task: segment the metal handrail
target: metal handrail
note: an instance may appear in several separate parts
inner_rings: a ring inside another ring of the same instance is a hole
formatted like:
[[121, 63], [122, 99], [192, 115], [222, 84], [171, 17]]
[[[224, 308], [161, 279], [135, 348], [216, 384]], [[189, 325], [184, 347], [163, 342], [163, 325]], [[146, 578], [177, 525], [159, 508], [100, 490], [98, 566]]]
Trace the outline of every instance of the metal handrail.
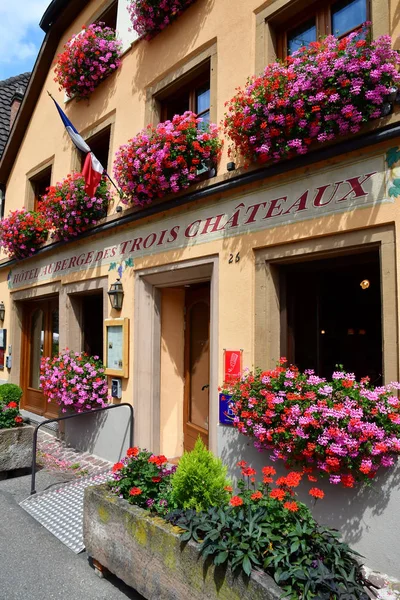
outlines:
[[46, 424], [65, 420], [77, 417], [95, 413], [115, 408], [127, 406], [130, 410], [130, 446], [133, 447], [133, 432], [134, 420], [133, 405], [126, 403], [122, 403], [105, 406], [101, 408], [92, 409], [92, 410], [56, 418], [46, 420], [37, 425], [34, 432], [33, 437], [32, 462], [31, 487], [30, 496], [36, 493], [35, 485], [36, 479], [36, 461], [37, 443], [38, 431], [40, 427]]

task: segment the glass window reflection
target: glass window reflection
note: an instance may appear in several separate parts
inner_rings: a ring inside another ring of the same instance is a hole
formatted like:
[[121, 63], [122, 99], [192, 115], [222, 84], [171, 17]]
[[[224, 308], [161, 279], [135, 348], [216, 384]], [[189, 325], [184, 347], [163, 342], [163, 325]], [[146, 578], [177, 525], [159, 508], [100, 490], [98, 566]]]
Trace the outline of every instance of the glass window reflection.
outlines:
[[310, 42], [317, 41], [317, 31], [315, 18], [313, 18], [304, 23], [300, 26], [288, 32], [287, 39], [287, 44], [288, 54], [291, 54], [300, 48], [304, 46], [308, 46]]
[[332, 34], [336, 36], [340, 36], [347, 32], [355, 29], [363, 24], [367, 19], [367, 11], [366, 0], [343, 0], [332, 5], [331, 9], [332, 23]]

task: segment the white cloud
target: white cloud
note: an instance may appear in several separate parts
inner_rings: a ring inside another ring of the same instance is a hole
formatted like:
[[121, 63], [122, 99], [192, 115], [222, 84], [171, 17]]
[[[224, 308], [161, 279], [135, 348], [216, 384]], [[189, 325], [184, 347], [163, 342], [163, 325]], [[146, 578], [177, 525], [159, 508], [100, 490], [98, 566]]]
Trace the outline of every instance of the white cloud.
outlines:
[[0, 0], [0, 64], [10, 64], [15, 63], [17, 74], [20, 63], [24, 64], [29, 58], [32, 65], [39, 49], [43, 34], [39, 27], [39, 22], [48, 5], [51, 0]]

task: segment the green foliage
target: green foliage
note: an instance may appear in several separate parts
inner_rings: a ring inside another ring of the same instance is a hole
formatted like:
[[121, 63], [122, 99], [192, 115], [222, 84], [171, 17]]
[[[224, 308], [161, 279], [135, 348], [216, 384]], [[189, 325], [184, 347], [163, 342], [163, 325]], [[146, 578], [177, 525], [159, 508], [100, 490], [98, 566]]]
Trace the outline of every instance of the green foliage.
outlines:
[[0, 386], [0, 404], [7, 404], [10, 402], [14, 402], [19, 403], [23, 392], [21, 388], [17, 385], [10, 383], [6, 383]]
[[201, 552], [204, 557], [211, 557], [215, 565], [221, 565], [228, 562], [234, 571], [242, 570], [249, 576], [253, 568], [262, 569], [271, 575], [284, 592], [284, 598], [295, 600], [309, 600], [318, 598], [320, 600], [368, 600], [360, 567], [355, 558], [356, 554], [345, 544], [340, 542], [338, 532], [319, 526], [304, 505], [299, 506], [299, 511], [295, 513], [285, 510], [281, 502], [266, 498], [263, 502], [253, 506], [247, 503], [239, 507], [229, 506], [209, 508], [207, 512], [199, 513], [195, 511], [173, 511], [166, 519], [184, 531], [181, 537], [183, 542], [192, 539], [201, 544]]
[[205, 446], [199, 436], [193, 451], [184, 453], [179, 462], [178, 468], [172, 479], [172, 495], [174, 503], [178, 508], [189, 509], [193, 509], [196, 511], [203, 511], [213, 506], [225, 505], [230, 497], [225, 489], [229, 485], [229, 481], [226, 479], [227, 469], [219, 458], [215, 457]]

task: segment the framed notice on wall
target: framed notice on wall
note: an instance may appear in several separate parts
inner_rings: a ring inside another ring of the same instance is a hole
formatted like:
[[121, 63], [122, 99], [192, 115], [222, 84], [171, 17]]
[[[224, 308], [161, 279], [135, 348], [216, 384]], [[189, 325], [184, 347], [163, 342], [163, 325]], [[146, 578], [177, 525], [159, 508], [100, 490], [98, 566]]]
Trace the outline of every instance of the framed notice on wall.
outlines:
[[117, 319], [105, 319], [104, 343], [105, 373], [108, 375], [127, 378], [129, 373], [129, 318], [121, 318]]

